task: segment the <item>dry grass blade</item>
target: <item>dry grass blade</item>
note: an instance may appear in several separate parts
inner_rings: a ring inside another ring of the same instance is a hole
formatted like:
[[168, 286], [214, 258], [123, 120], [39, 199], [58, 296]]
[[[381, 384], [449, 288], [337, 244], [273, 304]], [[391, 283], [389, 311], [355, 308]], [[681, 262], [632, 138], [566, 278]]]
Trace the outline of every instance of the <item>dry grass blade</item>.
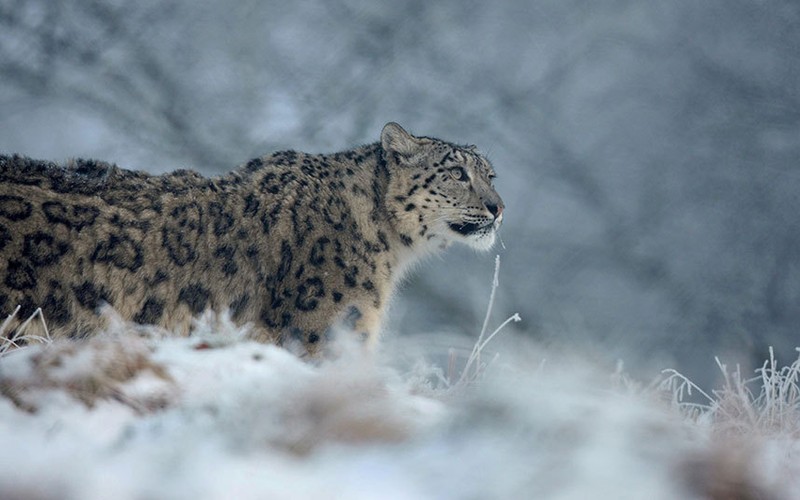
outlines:
[[[0, 356], [6, 353], [13, 348], [21, 348], [20, 342], [28, 343], [34, 341], [49, 344], [52, 340], [41, 308], [37, 308], [34, 312], [13, 331], [13, 337], [8, 335], [11, 332], [7, 331], [19, 312], [21, 306], [17, 306], [11, 314], [10, 313], [0, 326], [0, 341], [3, 343], [0, 346]], [[26, 333], [32, 322], [38, 318], [45, 336], [37, 335]]]
[[21, 308], [19, 304], [11, 314], [10, 313], [0, 326], [0, 335], [5, 336], [6, 330], [11, 322], [16, 316]]
[[[668, 376], [658, 386], [659, 389], [666, 390], [672, 394], [674, 403], [681, 405], [685, 403], [688, 398], [692, 396], [692, 390], [703, 396], [708, 402], [709, 409], [716, 399], [704, 391], [687, 377], [674, 369], [666, 369], [661, 371]], [[697, 405], [695, 402], [691, 405]]]
[[12, 321], [15, 319], [21, 307], [18, 305], [11, 314], [10, 313], [0, 326], [0, 338], [2, 341], [2, 345], [0, 345], [0, 356], [6, 353], [9, 349], [13, 348], [17, 348], [20, 346], [14, 342], [14, 340], [7, 335], [7, 330]]
[[[480, 359], [482, 351], [486, 346], [506, 325], [512, 321], [516, 322], [521, 321], [521, 317], [516, 313], [506, 320], [487, 337], [486, 335], [494, 304], [499, 281], [500, 258], [497, 254], [495, 261], [491, 292], [481, 331], [478, 339], [474, 345], [457, 382], [454, 386], [460, 386], [468, 382], [476, 379], [488, 364], [482, 363]], [[498, 358], [497, 353], [492, 360], [492, 362]]]

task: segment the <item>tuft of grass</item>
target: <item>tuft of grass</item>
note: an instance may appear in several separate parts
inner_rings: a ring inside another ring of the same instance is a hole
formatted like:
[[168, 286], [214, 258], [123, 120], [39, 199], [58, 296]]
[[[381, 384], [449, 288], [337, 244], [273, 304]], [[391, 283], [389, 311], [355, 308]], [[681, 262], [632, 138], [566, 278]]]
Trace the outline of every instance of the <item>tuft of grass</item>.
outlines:
[[[21, 306], [18, 305], [11, 314], [9, 314], [0, 326], [0, 358], [12, 349], [20, 348], [20, 342], [28, 343], [33, 342], [38, 342], [46, 344], [53, 343], [41, 308], [37, 308], [34, 312], [17, 327], [12, 330], [12, 326], [17, 319]], [[29, 327], [36, 318], [41, 322], [42, 329], [44, 336], [32, 334], [28, 332]]]
[[[709, 422], [714, 434], [724, 436], [744, 436], [756, 433], [763, 435], [777, 435], [800, 438], [800, 356], [789, 365], [779, 366], [775, 358], [774, 351], [770, 346], [769, 357], [760, 368], [755, 370], [755, 376], [748, 378], [743, 377], [739, 364], [732, 370], [715, 356], [716, 363], [723, 375], [723, 388], [713, 390], [710, 394], [674, 369], [664, 370], [665, 378], [658, 387], [671, 394], [673, 403], [689, 418], [698, 422]], [[693, 397], [693, 392], [699, 394], [704, 401], [698, 403], [686, 400]]]

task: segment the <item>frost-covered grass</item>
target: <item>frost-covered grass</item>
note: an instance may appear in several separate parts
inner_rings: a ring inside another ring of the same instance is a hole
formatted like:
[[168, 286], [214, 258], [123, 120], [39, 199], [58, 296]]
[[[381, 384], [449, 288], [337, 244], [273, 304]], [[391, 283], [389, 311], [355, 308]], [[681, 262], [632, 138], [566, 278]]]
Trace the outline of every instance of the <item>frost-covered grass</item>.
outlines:
[[[48, 343], [52, 342], [42, 310], [38, 308], [27, 318], [22, 321], [16, 326], [18, 319], [19, 312], [21, 308], [18, 305], [0, 324], [0, 357], [11, 348], [18, 348], [20, 343], [29, 343], [33, 342]], [[33, 321], [39, 321], [41, 325], [41, 329], [44, 333], [44, 336], [33, 334], [28, 331], [30, 326]], [[16, 328], [12, 336], [11, 332], [11, 327]]]
[[[709, 394], [675, 370], [664, 370], [665, 377], [660, 387], [669, 391], [673, 397], [673, 402], [688, 418], [712, 427], [714, 433], [724, 437], [754, 435], [800, 437], [800, 356], [789, 365], [779, 366], [771, 346], [768, 358], [752, 377], [744, 377], [738, 364], [733, 370], [716, 358], [716, 364], [723, 376], [723, 385]], [[703, 403], [687, 402], [694, 392], [704, 399]]]
[[[387, 344], [379, 355], [367, 355], [356, 345], [342, 344], [338, 358], [310, 365], [286, 350], [245, 340], [246, 328], [237, 327], [224, 316], [203, 315], [192, 338], [173, 338], [165, 332], [126, 323], [110, 314], [109, 330], [85, 343], [45, 342], [5, 351], [0, 364], [0, 498], [75, 499], [136, 498], [422, 499], [471, 498], [603, 499], [800, 498], [798, 378], [800, 360], [780, 367], [773, 353], [752, 379], [716, 360], [725, 377], [719, 390], [705, 391], [675, 371], [667, 369], [661, 382], [644, 387], [622, 373], [606, 374], [586, 360], [548, 352], [522, 339], [506, 339], [508, 348], [490, 342], [514, 316], [490, 329], [497, 269], [485, 321], [473, 348], [437, 358], [424, 356], [428, 338], [417, 341], [420, 351], [408, 350], [408, 343]], [[421, 351], [415, 364], [397, 360]], [[705, 402], [689, 402], [687, 396], [704, 396]]]

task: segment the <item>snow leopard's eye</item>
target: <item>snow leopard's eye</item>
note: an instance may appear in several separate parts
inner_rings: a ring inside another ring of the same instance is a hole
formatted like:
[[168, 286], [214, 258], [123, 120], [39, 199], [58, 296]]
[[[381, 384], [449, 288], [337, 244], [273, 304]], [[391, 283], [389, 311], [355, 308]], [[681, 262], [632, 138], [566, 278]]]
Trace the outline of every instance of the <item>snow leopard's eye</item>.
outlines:
[[451, 176], [455, 179], [461, 181], [468, 181], [468, 176], [466, 172], [463, 167], [457, 166], [458, 167], [453, 167], [449, 169]]

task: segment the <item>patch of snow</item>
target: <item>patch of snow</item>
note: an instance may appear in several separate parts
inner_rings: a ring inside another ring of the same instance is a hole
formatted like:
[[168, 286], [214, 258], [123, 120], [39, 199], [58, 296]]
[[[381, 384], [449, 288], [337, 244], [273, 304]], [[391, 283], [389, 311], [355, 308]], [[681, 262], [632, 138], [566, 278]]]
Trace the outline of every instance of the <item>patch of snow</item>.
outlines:
[[[343, 349], [338, 359], [311, 364], [278, 347], [240, 340], [230, 327], [208, 325], [200, 337], [143, 339], [128, 334], [97, 338], [85, 343], [27, 347], [0, 359], [0, 468], [0, 497], [101, 499], [110, 498], [444, 499], [448, 498], [639, 499], [713, 498], [730, 486], [754, 492], [797, 494], [800, 477], [790, 461], [797, 453], [796, 439], [757, 442], [752, 453], [732, 453], [714, 440], [710, 427], [685, 417], [673, 403], [650, 390], [620, 387], [611, 376], [602, 376], [583, 359], [559, 359], [543, 364], [528, 352], [506, 352], [477, 379], [445, 389], [425, 384], [424, 370], [402, 371], [392, 364], [392, 355], [366, 356], [358, 349]], [[92, 374], [87, 379], [108, 382], [99, 388], [74, 385], [92, 365], [104, 374], [127, 373], [112, 380]], [[59, 359], [57, 366], [43, 365], [41, 359]]]

